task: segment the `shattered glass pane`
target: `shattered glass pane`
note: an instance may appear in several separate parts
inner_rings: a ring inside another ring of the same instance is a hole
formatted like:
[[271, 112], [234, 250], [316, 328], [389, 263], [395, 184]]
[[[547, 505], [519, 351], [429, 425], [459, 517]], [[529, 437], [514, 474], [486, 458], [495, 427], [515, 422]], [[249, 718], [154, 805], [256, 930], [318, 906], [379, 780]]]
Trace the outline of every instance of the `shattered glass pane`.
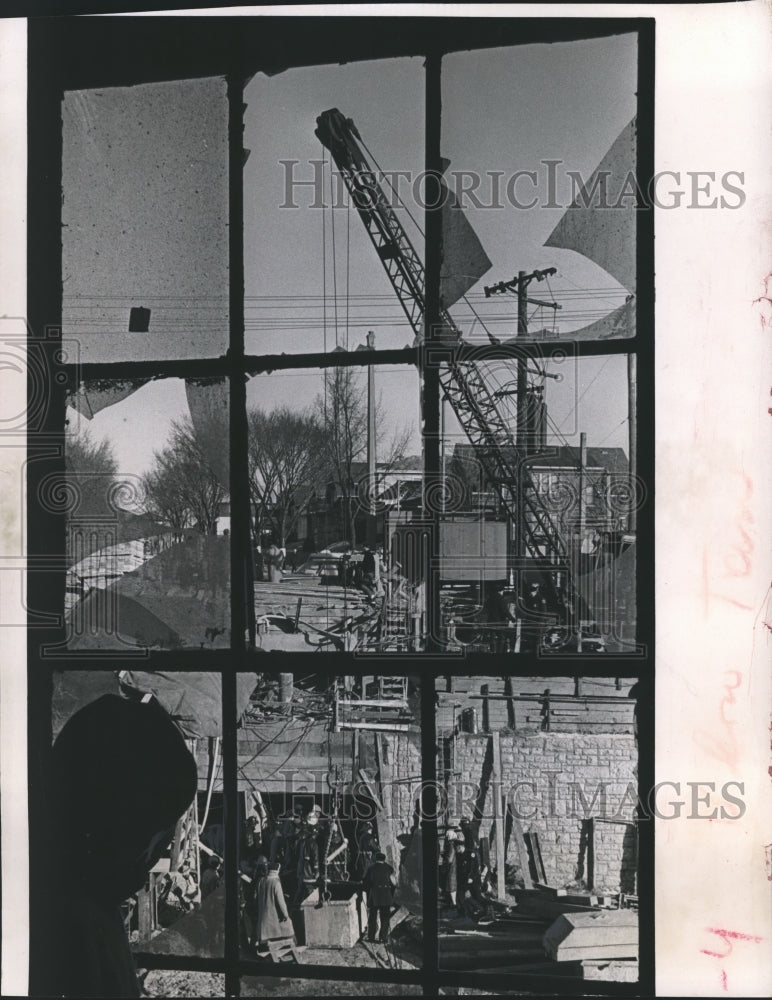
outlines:
[[[625, 34], [607, 38], [452, 53], [443, 58], [442, 97], [442, 154], [451, 161], [445, 177], [456, 194], [489, 259], [490, 270], [451, 311], [466, 343], [478, 344], [554, 340], [600, 340], [626, 338], [636, 335], [637, 87], [637, 35]], [[518, 291], [526, 291], [528, 301], [523, 314], [518, 314]], [[482, 100], [487, 108], [485, 116], [475, 113]], [[503, 95], [520, 95], [514, 103]], [[519, 274], [527, 276], [518, 290]]]
[[[648, 494], [635, 468], [636, 435], [630, 421], [631, 388], [635, 383], [634, 359], [621, 355], [580, 359], [563, 347], [544, 351], [539, 357], [501, 357], [443, 369], [442, 476], [440, 519], [440, 571], [442, 629], [447, 650], [504, 653], [535, 653], [540, 656], [633, 652], [637, 615], [635, 582], [637, 514]], [[519, 404], [518, 379], [526, 384], [521, 408]], [[469, 406], [469, 387], [478, 406]]]
[[65, 600], [69, 647], [77, 649], [137, 648], [178, 649], [227, 647], [230, 641], [230, 581], [229, 418], [227, 380], [159, 380], [136, 384], [106, 381], [82, 383], [71, 398], [65, 440], [66, 480], [59, 501], [65, 503], [67, 519], [67, 576]]
[[527, 973], [566, 977], [566, 983], [590, 979], [630, 982], [638, 981], [638, 700], [641, 690], [636, 678], [585, 677], [578, 670], [574, 676], [436, 677], [437, 772], [442, 810], [439, 820], [439, 968], [466, 972]]
[[63, 333], [79, 343], [79, 363], [216, 357], [227, 350], [229, 334], [228, 104], [226, 82], [220, 78], [147, 84], [132, 87], [66, 92], [62, 106], [63, 129], [62, 212]]
[[[316, 650], [375, 652], [417, 651], [424, 648], [426, 623], [425, 579], [428, 547], [422, 500], [423, 465], [419, 432], [419, 378], [413, 366], [375, 366], [371, 369], [342, 367], [324, 370], [294, 369], [254, 377], [248, 385], [249, 471], [258, 648], [306, 652]], [[373, 407], [368, 416], [368, 398]]]
[[[422, 307], [414, 311], [412, 296], [404, 311], [392, 280], [400, 271], [393, 249], [399, 244], [401, 259], [423, 272], [424, 70], [421, 58], [404, 58], [287, 70], [270, 78], [258, 73], [245, 88], [245, 144], [251, 151], [245, 166], [245, 338], [247, 354], [355, 351], [366, 348], [368, 331], [375, 331], [375, 349], [395, 349], [412, 346], [421, 323]], [[336, 145], [316, 120], [336, 108], [338, 112], [336, 133], [346, 130], [346, 143]], [[369, 208], [363, 217], [356, 209], [367, 202]]]
[[420, 689], [417, 677], [352, 677], [321, 674], [262, 673], [240, 723], [237, 781], [247, 803], [248, 848], [279, 866], [279, 878], [297, 941], [304, 946], [298, 960], [304, 963], [379, 968], [387, 959], [392, 967], [408, 970], [422, 965], [422, 841], [419, 802], [421, 792]]

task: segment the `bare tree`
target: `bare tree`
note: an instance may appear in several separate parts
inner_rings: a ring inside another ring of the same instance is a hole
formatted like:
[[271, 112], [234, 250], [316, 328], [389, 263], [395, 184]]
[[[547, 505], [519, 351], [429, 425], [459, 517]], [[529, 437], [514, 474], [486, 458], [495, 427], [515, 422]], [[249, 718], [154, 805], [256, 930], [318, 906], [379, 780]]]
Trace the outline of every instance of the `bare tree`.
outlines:
[[[357, 489], [356, 465], [366, 459], [367, 450], [367, 388], [354, 367], [338, 367], [325, 372], [325, 394], [317, 398], [316, 408], [324, 426], [324, 451], [328, 472], [342, 493], [344, 508], [344, 519], [349, 542], [356, 544], [355, 522], [357, 506], [354, 499]], [[378, 463], [380, 471], [391, 468], [403, 459], [411, 437], [411, 427], [405, 426], [394, 434]], [[383, 411], [381, 396], [375, 403], [376, 446], [382, 443]]]
[[248, 455], [251, 499], [255, 509], [255, 529], [258, 539], [264, 525], [269, 524], [275, 533], [277, 541], [283, 547], [296, 524], [324, 462], [323, 443], [323, 429], [316, 415], [310, 411], [295, 413], [285, 406], [268, 414], [256, 407], [248, 412], [248, 430], [249, 436]]
[[68, 560], [78, 562], [87, 555], [117, 541], [115, 523], [117, 516], [113, 490], [116, 483], [117, 463], [111, 443], [106, 440], [96, 444], [87, 430], [67, 431], [65, 438], [65, 478], [71, 493], [71, 506], [68, 512], [72, 531], [68, 531]]
[[156, 520], [169, 525], [172, 529], [175, 541], [181, 541], [185, 530], [192, 525], [193, 515], [180, 479], [178, 455], [168, 447], [154, 454], [154, 466], [142, 479], [143, 503], [145, 512]]
[[117, 474], [117, 462], [111, 444], [107, 439], [96, 445], [87, 430], [80, 430], [76, 432], [68, 431], [65, 438], [65, 471], [68, 482], [73, 486], [78, 495], [76, 511], [79, 516], [115, 514], [110, 497]]
[[194, 523], [203, 534], [216, 534], [220, 506], [227, 496], [226, 489], [212, 465], [210, 448], [199, 440], [200, 432], [194, 429], [189, 419], [173, 422], [170, 441], [166, 448], [154, 454], [154, 466], [143, 480], [146, 511], [156, 516], [165, 511], [164, 518], [179, 532]]

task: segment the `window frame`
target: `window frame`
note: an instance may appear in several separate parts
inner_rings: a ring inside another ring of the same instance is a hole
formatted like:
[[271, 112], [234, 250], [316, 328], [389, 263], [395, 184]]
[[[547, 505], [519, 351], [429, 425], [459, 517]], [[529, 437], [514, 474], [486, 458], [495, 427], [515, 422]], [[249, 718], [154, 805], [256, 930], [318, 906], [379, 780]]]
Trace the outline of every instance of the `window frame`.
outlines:
[[[422, 380], [426, 488], [441, 479], [439, 366], [449, 355], [440, 342], [440, 214], [426, 210], [426, 341], [420, 349], [332, 354], [245, 354], [242, 146], [243, 87], [254, 71], [412, 55], [425, 58], [425, 166], [430, 178], [441, 174], [442, 57], [447, 53], [549, 41], [565, 41], [634, 32], [638, 33], [638, 178], [653, 177], [653, 19], [631, 18], [498, 19], [472, 18], [435, 18], [380, 18], [380, 32], [363, 31], [361, 18], [248, 18], [55, 18], [31, 20], [29, 35], [28, 323], [30, 349], [43, 365], [45, 398], [41, 416], [28, 427], [28, 704], [30, 856], [44, 848], [44, 807], [40, 778], [51, 742], [52, 669], [114, 670], [122, 658], [115, 652], [50, 656], [65, 630], [62, 612], [65, 513], [42, 509], [36, 498], [46, 476], [63, 476], [65, 393], [76, 378], [222, 376], [229, 379], [231, 446], [231, 648], [213, 651], [149, 651], [141, 663], [146, 670], [217, 671], [222, 682], [224, 802], [237, 802], [236, 674], [242, 671], [287, 669], [287, 654], [254, 651], [253, 592], [242, 547], [249, 534], [249, 508], [245, 374], [260, 371], [414, 362]], [[61, 339], [61, 101], [65, 90], [224, 75], [228, 84], [230, 336], [228, 353], [215, 359], [82, 365], [77, 371], [58, 362], [57, 352]], [[427, 580], [428, 643], [426, 653], [403, 656], [314, 653], [313, 669], [328, 674], [421, 674], [421, 730], [423, 798], [423, 967], [413, 972], [324, 965], [292, 967], [292, 978], [367, 981], [420, 985], [428, 996], [443, 986], [463, 984], [550, 994], [585, 992], [580, 985], [555, 977], [442, 972], [438, 963], [437, 864], [435, 678], [450, 674], [484, 676], [501, 672], [544, 677], [565, 675], [567, 663], [540, 660], [533, 655], [471, 654], [462, 658], [441, 649], [439, 585]], [[653, 369], [653, 212], [649, 205], [638, 212], [637, 269], [639, 282], [637, 335], [629, 340], [579, 344], [577, 355], [635, 354], [638, 368], [638, 445], [638, 470], [649, 494], [638, 512], [639, 535], [653, 540]], [[571, 657], [586, 676], [639, 676], [641, 686], [639, 790], [642, 802], [653, 783], [654, 571], [653, 544], [637, 549], [637, 654], [598, 659]], [[238, 996], [242, 975], [285, 976], [282, 967], [268, 968], [239, 956], [237, 826], [229, 822], [225, 842], [226, 882], [225, 952], [221, 960], [138, 954], [142, 967], [224, 972], [226, 996]], [[641, 897], [640, 978], [637, 984], [592, 984], [592, 993], [626, 996], [653, 993], [653, 837], [651, 824], [642, 823], [639, 862]], [[30, 866], [30, 937], [32, 970], [42, 943], [34, 905], [46, 892]], [[433, 560], [439, 559], [439, 509], [431, 513]], [[38, 373], [30, 366], [29, 399], [40, 397]], [[493, 347], [484, 356], [499, 357]]]

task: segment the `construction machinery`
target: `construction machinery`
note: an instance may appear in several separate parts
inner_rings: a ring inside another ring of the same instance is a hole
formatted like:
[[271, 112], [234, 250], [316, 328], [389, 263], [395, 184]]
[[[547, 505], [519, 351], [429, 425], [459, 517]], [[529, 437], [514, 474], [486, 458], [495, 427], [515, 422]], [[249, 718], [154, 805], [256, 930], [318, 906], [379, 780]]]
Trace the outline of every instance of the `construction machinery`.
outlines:
[[[490, 485], [499, 496], [504, 513], [516, 527], [517, 568], [522, 599], [524, 569], [538, 571], [550, 612], [562, 622], [571, 603], [564, 598], [571, 593], [570, 550], [537, 492], [526, 459], [534, 452], [527, 439], [517, 440], [500, 410], [495, 397], [476, 362], [460, 359], [455, 348], [462, 347], [462, 335], [446, 308], [440, 309], [441, 342], [451, 348], [447, 361], [440, 367], [439, 378], [443, 393], [471, 444]], [[335, 108], [319, 115], [315, 134], [328, 149], [419, 343], [424, 339], [425, 275], [423, 264], [379, 180], [377, 171], [354, 123]]]

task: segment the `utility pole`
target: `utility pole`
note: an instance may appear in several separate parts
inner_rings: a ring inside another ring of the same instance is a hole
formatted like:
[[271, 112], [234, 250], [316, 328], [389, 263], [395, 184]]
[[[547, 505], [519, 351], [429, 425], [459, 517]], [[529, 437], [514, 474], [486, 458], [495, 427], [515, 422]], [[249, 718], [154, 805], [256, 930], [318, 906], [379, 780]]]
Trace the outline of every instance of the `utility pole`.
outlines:
[[[367, 540], [370, 547], [374, 548], [377, 543], [376, 514], [376, 440], [375, 423], [376, 413], [374, 377], [374, 367], [371, 363], [368, 367], [367, 415], [368, 417], [367, 446], [368, 476], [368, 489], [369, 505], [367, 527]], [[373, 331], [367, 331], [367, 346], [369, 350], [375, 350], [375, 336]]]
[[[528, 409], [527, 360], [524, 356], [519, 356], [517, 363], [516, 402], [516, 442], [519, 455], [518, 476], [515, 486], [517, 516], [515, 546], [515, 555], [520, 569], [526, 554], [525, 537], [526, 532], [524, 502], [524, 471], [522, 464], [533, 449], [533, 443], [527, 440]], [[486, 298], [499, 293], [515, 292], [517, 297], [517, 340], [525, 340], [528, 335], [528, 318], [527, 311], [529, 303], [556, 310], [561, 308], [557, 303], [529, 298], [527, 292], [529, 284], [534, 280], [539, 281], [557, 273], [556, 268], [548, 268], [527, 273], [522, 270], [508, 282], [501, 282], [484, 288]], [[522, 593], [522, 574], [520, 588]]]
[[[528, 449], [526, 439], [527, 417], [527, 363], [522, 354], [518, 357], [517, 368], [517, 407], [516, 439], [521, 464], [525, 461]], [[525, 548], [524, 471], [519, 463], [517, 485], [517, 528], [515, 553], [520, 566], [526, 554]], [[528, 300], [527, 295], [528, 277], [524, 271], [519, 271], [517, 278], [517, 337], [519, 341], [527, 338], [528, 328], [528, 319], [527, 314]]]
[[578, 533], [575, 565], [580, 572], [576, 573], [579, 585], [576, 589], [575, 616], [577, 647], [577, 652], [582, 653], [582, 629], [581, 624], [582, 602], [582, 592], [589, 586], [586, 582], [589, 577], [581, 575], [582, 563], [582, 554], [586, 524], [585, 485], [587, 461], [587, 449], [586, 432], [580, 432], [580, 452], [578, 486]]
[[632, 503], [627, 528], [631, 533], [635, 533], [637, 529], [637, 511], [635, 500], [637, 493], [635, 485], [637, 474], [637, 429], [636, 425], [637, 413], [637, 386], [636, 357], [635, 353], [628, 353], [627, 358], [628, 384], [628, 417], [629, 439], [629, 466], [630, 492]]

